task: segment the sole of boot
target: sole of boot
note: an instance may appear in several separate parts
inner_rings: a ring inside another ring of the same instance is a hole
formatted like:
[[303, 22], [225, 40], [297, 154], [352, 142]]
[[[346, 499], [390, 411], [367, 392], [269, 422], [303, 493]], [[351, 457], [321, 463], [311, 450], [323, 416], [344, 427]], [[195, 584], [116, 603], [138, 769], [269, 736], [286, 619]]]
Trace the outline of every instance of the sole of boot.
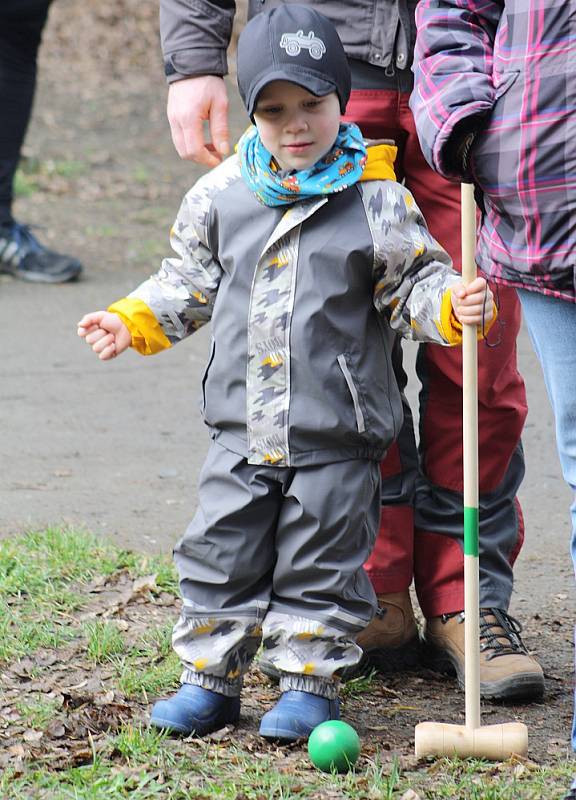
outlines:
[[229, 725], [237, 725], [239, 721], [239, 715], [223, 722], [216, 727], [210, 727], [207, 729], [202, 729], [197, 733], [197, 729], [175, 723], [159, 717], [151, 717], [150, 722], [150, 726], [164, 730], [175, 734], [188, 736], [191, 735], [203, 736], [221, 729]]
[[307, 738], [308, 734], [303, 733], [299, 735], [295, 735], [293, 731], [277, 728], [273, 730], [270, 728], [264, 728], [261, 726], [259, 730], [259, 735], [267, 740], [284, 742], [287, 743], [292, 743]]
[[181, 726], [160, 718], [153, 718], [150, 719], [150, 726], [175, 734], [182, 735], [192, 735], [193, 731], [189, 729], [185, 726]]
[[30, 273], [12, 272], [7, 274], [9, 274], [16, 279], [32, 283], [55, 284], [60, 284], [77, 282], [80, 277], [80, 273], [75, 274], [68, 276], [51, 276], [41, 273]]
[[221, 729], [229, 725], [237, 725], [240, 718], [240, 704], [238, 700], [237, 707], [230, 709], [225, 719], [214, 726], [205, 722], [195, 728], [162, 716], [162, 710], [155, 714], [153, 708], [149, 725], [178, 735], [194, 735], [203, 736]]
[[521, 673], [509, 678], [503, 679], [497, 682], [492, 682], [488, 684], [480, 682], [480, 694], [483, 699], [490, 701], [513, 701], [532, 702], [542, 700], [545, 691], [543, 678], [533, 673]]
[[420, 637], [417, 635], [400, 648], [376, 649], [365, 652], [358, 664], [343, 670], [340, 676], [343, 681], [350, 680], [367, 675], [374, 670], [380, 674], [386, 675], [414, 670], [421, 666], [421, 651], [422, 647]]
[[[511, 701], [515, 700], [534, 701], [542, 699], [544, 692], [544, 681], [541, 675], [533, 673], [518, 673], [507, 678], [492, 682], [480, 682], [480, 694], [482, 699], [500, 701]], [[422, 662], [424, 666], [435, 672], [456, 677], [459, 686], [463, 691], [465, 684], [464, 671], [460, 666], [460, 662], [446, 651], [433, 645], [425, 644], [423, 648]]]
[[79, 280], [83, 271], [82, 268], [73, 270], [57, 275], [52, 275], [48, 273], [40, 271], [36, 272], [32, 271], [19, 270], [16, 268], [9, 268], [4, 264], [0, 264], [0, 274], [5, 274], [22, 281], [34, 283], [59, 284], [75, 282]]

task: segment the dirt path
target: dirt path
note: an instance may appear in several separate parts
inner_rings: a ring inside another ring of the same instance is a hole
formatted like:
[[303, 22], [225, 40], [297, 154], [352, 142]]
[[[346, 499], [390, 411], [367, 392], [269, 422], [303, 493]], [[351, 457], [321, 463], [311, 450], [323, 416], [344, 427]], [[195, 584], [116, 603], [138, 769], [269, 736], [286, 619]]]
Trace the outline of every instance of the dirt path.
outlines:
[[[181, 163], [173, 151], [164, 114], [165, 93], [155, 32], [156, 3], [128, 1], [87, 13], [81, 0], [58, 0], [53, 9], [42, 55], [38, 101], [27, 144], [30, 182], [39, 188], [18, 201], [16, 212], [22, 220], [44, 226], [53, 245], [82, 256], [87, 277], [77, 285], [54, 287], [29, 286], [4, 277], [0, 278], [0, 306], [3, 332], [0, 345], [0, 536], [10, 536], [27, 527], [63, 522], [84, 526], [129, 548], [168, 551], [195, 509], [197, 475], [208, 441], [198, 414], [198, 390], [208, 340], [206, 331], [158, 359], [145, 360], [131, 353], [117, 363], [101, 365], [75, 336], [75, 321], [86, 311], [100, 307], [123, 295], [153, 271], [166, 248], [168, 230], [184, 191], [199, 173], [192, 165]], [[568, 492], [561, 481], [553, 441], [553, 425], [537, 364], [525, 335], [520, 339], [521, 363], [528, 385], [531, 410], [525, 437], [528, 470], [522, 494], [528, 538], [517, 568], [517, 581], [512, 610], [525, 624], [527, 644], [538, 654], [547, 674], [547, 702], [529, 708], [489, 709], [489, 721], [519, 717], [531, 725], [531, 754], [541, 760], [566, 756], [571, 697], [573, 593], [568, 547]], [[455, 721], [462, 709], [462, 697], [447, 683], [425, 673], [414, 677], [409, 689], [429, 711]], [[409, 750], [413, 719], [403, 718], [396, 730], [393, 718], [389, 727], [394, 746]], [[238, 136], [246, 125], [246, 117], [233, 100], [233, 135]], [[121, 45], [127, 38], [134, 43], [129, 52]], [[414, 400], [417, 387], [412, 379], [411, 396]]]

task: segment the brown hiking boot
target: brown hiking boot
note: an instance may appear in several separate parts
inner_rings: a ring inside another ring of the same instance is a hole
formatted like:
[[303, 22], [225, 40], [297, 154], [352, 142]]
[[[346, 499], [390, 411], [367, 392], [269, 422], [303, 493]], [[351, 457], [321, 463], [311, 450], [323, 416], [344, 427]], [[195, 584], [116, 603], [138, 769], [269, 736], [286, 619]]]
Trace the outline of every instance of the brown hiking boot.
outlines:
[[357, 664], [342, 671], [341, 678], [345, 680], [369, 673], [373, 668], [381, 673], [399, 672], [415, 668], [419, 663], [420, 638], [411, 602], [409, 590], [395, 593], [378, 595], [379, 610], [373, 620], [356, 636], [356, 642], [364, 652], [362, 660]]
[[[541, 699], [544, 692], [544, 679], [542, 669], [535, 659], [530, 656], [520, 637], [521, 624], [502, 610], [493, 608], [481, 608], [480, 613], [480, 690], [482, 698], [492, 700], [520, 700], [528, 701]], [[452, 674], [456, 673], [459, 685], [464, 688], [464, 611], [428, 619], [424, 636], [424, 663], [436, 671]]]

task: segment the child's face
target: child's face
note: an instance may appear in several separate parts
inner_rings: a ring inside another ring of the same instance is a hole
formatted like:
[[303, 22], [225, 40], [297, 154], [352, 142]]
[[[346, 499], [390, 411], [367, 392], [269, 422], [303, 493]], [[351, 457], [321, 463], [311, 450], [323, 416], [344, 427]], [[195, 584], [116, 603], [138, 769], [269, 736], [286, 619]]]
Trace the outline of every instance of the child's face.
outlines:
[[278, 80], [266, 85], [259, 95], [254, 113], [254, 119], [264, 146], [274, 157], [282, 169], [301, 170], [309, 168], [331, 149], [337, 137], [341, 118], [339, 101], [335, 92], [322, 97], [317, 97], [298, 85], [285, 80]]

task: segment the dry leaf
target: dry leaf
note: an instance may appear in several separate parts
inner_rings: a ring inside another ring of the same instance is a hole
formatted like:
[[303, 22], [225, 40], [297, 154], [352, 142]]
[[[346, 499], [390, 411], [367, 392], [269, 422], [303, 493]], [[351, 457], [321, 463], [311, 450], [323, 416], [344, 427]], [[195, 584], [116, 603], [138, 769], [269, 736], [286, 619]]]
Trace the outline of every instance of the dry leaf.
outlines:
[[153, 574], [144, 576], [134, 580], [132, 588], [133, 594], [136, 595], [142, 593], [146, 591], [153, 591], [157, 589], [156, 580], [157, 574]]
[[115, 694], [113, 690], [111, 690], [101, 695], [97, 695], [94, 699], [94, 702], [98, 705], [102, 706], [105, 705], [109, 705], [114, 702]]
[[43, 731], [39, 731], [34, 729], [28, 729], [23, 735], [24, 740], [28, 742], [35, 742], [40, 741], [44, 735]]
[[66, 732], [64, 726], [60, 720], [53, 720], [47, 727], [45, 733], [53, 738], [60, 738], [64, 736]]

